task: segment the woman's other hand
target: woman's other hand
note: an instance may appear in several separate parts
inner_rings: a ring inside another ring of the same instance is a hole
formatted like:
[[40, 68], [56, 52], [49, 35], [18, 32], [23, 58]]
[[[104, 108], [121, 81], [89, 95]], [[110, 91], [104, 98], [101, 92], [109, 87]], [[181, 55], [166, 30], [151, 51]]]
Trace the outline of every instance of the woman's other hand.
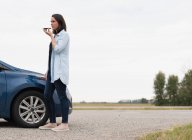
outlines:
[[44, 75], [44, 79], [47, 80], [47, 71]]

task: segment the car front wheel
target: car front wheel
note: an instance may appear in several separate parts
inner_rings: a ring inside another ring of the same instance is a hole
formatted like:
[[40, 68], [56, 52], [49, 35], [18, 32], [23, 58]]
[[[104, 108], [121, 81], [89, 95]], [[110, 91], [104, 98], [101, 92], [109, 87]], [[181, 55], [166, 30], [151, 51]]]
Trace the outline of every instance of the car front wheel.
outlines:
[[43, 94], [37, 91], [28, 91], [21, 93], [15, 100], [13, 106], [12, 114], [14, 119], [15, 123], [22, 127], [35, 128], [45, 124], [48, 119], [48, 112], [45, 103], [44, 99]]

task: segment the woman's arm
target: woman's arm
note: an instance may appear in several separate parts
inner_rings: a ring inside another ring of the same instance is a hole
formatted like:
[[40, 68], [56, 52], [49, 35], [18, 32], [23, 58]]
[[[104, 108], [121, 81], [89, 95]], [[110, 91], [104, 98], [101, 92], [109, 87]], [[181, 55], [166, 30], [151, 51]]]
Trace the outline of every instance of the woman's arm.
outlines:
[[52, 46], [54, 49], [56, 45], [56, 41], [54, 37], [52, 36], [54, 35], [49, 36], [51, 37]]
[[53, 38], [53, 33], [49, 30], [51, 29], [43, 29], [44, 32], [49, 36], [50, 36], [52, 44], [52, 46], [54, 49], [56, 45], [56, 41], [54, 37]]
[[45, 33], [50, 36], [52, 44], [53, 50], [58, 53], [60, 53], [65, 47], [69, 40], [69, 37], [67, 33], [63, 34], [60, 34], [60, 35], [57, 42], [56, 43], [56, 39], [53, 37], [53, 33], [48, 29], [49, 30], [44, 30]]
[[69, 37], [67, 33], [63, 33], [65, 34], [60, 34], [57, 39], [57, 43], [56, 41], [55, 43], [53, 39], [53, 45], [56, 45], [53, 47], [53, 51], [56, 51], [54, 52], [59, 53], [63, 50], [64, 50], [67, 45], [67, 44], [69, 41]]

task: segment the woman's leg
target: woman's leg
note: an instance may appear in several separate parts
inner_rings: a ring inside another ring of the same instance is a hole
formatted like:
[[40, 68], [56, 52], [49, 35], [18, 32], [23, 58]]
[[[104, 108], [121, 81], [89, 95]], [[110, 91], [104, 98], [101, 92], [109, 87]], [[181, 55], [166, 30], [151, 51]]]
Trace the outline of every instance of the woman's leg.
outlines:
[[60, 100], [61, 107], [62, 117], [62, 123], [68, 123], [68, 119], [69, 105], [69, 101], [66, 94], [66, 85], [62, 83], [60, 79], [58, 81], [57, 79], [54, 83], [58, 96]]
[[55, 106], [53, 98], [53, 95], [55, 88], [54, 84], [52, 83], [48, 80], [46, 82], [45, 92], [44, 90], [44, 95], [47, 107], [48, 107], [49, 116], [50, 120], [50, 123], [56, 123], [56, 117], [55, 110]]

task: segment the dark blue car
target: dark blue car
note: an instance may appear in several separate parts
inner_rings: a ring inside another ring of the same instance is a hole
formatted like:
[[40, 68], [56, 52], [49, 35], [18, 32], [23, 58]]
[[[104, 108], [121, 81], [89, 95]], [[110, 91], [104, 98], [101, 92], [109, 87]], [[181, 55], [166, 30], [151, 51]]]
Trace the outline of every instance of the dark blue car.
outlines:
[[[45, 83], [46, 82], [42, 74], [14, 67], [8, 64], [1, 61], [0, 62], [0, 118], [3, 118], [8, 121], [14, 121], [18, 126], [25, 127], [33, 128], [38, 127], [44, 124], [45, 124], [48, 119], [48, 112], [47, 108], [45, 104], [43, 93], [44, 93]], [[56, 110], [56, 112], [57, 116], [61, 116], [60, 105], [59, 106], [60, 103], [56, 91], [54, 94], [54, 99]], [[70, 102], [69, 115], [72, 111], [72, 98], [67, 88], [67, 95]]]

